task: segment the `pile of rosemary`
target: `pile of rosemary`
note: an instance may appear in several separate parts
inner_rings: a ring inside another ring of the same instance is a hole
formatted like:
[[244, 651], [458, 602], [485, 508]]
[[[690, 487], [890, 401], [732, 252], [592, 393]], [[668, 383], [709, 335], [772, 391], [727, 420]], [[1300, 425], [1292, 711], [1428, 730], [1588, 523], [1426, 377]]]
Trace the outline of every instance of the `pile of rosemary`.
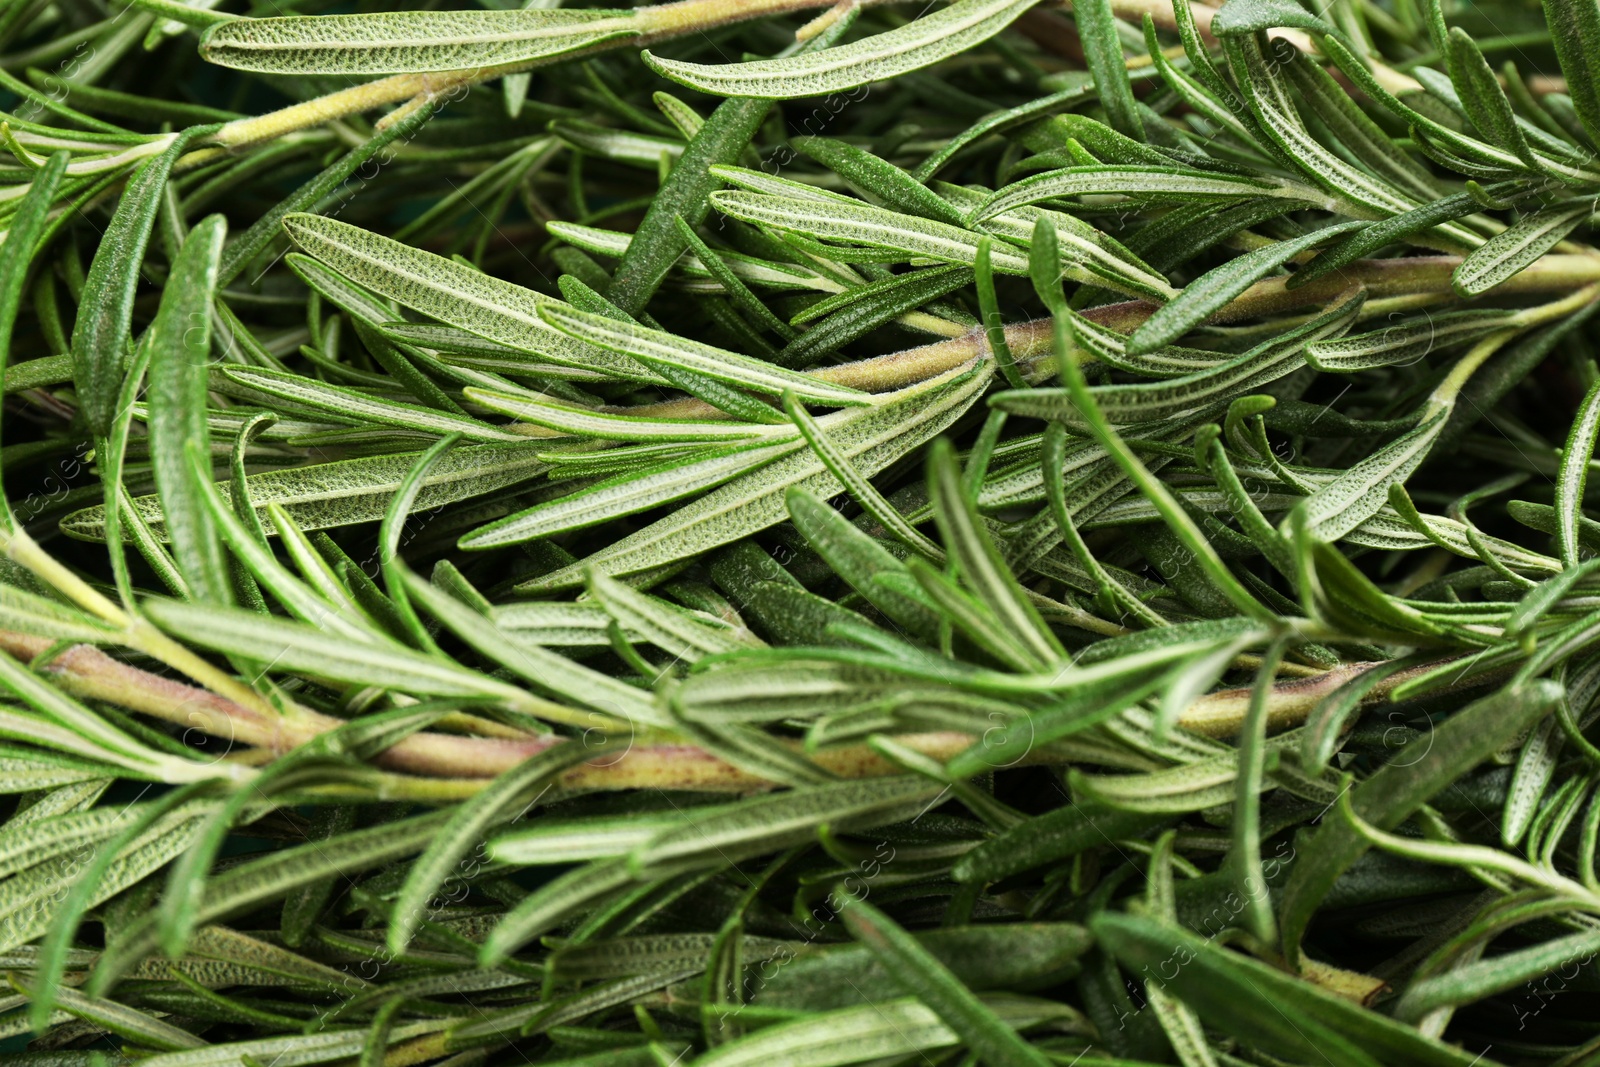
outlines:
[[380, 11], [330, 0], [0, 0], [0, 343], [5, 399], [0, 547], [0, 1055], [21, 1067], [888, 1065], [1600, 1065], [1600, 519], [1587, 479], [1600, 429], [1600, 249], [1587, 243], [1600, 196], [1600, 1], [1228, 0], [683, 1], [625, 9], [497, 0], [464, 10]]

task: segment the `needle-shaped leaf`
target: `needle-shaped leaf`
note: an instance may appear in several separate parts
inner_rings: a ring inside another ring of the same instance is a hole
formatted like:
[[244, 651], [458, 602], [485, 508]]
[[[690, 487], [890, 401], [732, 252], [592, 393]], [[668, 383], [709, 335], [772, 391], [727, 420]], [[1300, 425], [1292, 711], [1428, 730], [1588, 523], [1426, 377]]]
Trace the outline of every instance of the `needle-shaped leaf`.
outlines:
[[[908, 1056], [924, 1057], [930, 1052], [962, 1044], [962, 1037], [949, 1022], [917, 998], [881, 1000], [862, 1006], [814, 1014], [763, 1029], [717, 1048], [699, 1059], [707, 1067], [752, 1067], [779, 1062], [796, 1067], [832, 1067], [873, 1058], [902, 1059]], [[1015, 995], [991, 994], [979, 1002], [1007, 1028], [1021, 1029], [1054, 1021], [1074, 1021], [1072, 1011], [1059, 1003]]]
[[[36, 979], [40, 984], [30, 1006], [30, 1016], [36, 1028], [47, 1024], [66, 964], [66, 956], [85, 912], [99, 895], [107, 892], [113, 866], [154, 828], [171, 821], [174, 814], [182, 810], [185, 824], [192, 828], [195, 820], [201, 813], [192, 802], [207, 789], [204, 783], [195, 783], [174, 790], [150, 803], [139, 805], [129, 819], [127, 809], [120, 813], [122, 825], [101, 839], [95, 854], [64, 895], [49, 927], [41, 953]], [[186, 843], [190, 834], [170, 834]]]
[[816, 378], [789, 371], [755, 359], [661, 331], [551, 302], [540, 308], [540, 314], [550, 325], [585, 343], [626, 355], [652, 365], [662, 365], [706, 376], [733, 385], [780, 397], [788, 389], [813, 402], [838, 405], [866, 404], [866, 397], [856, 389], [831, 385]]
[[929, 464], [930, 494], [937, 523], [962, 580], [993, 613], [1007, 641], [1024, 651], [1036, 670], [1060, 662], [1066, 653], [1026, 597], [981, 523], [958, 478], [952, 446], [943, 441], [935, 442]]
[[848, 456], [828, 437], [827, 433], [794, 398], [793, 394], [785, 394], [785, 409], [812, 449], [857, 502], [889, 532], [909, 548], [926, 558], [942, 560], [944, 555], [941, 549], [913, 527], [856, 468]]
[[709, 210], [708, 196], [721, 183], [708, 169], [714, 165], [735, 162], [769, 111], [770, 101], [756, 99], [726, 100], [706, 119], [651, 202], [615, 272], [608, 296], [624, 313], [638, 314], [688, 244], [677, 228], [680, 216], [690, 227], [700, 225]]
[[892, 207], [956, 226], [966, 224], [963, 213], [920, 181], [901, 169], [858, 147], [833, 138], [806, 136], [792, 139], [793, 146], [872, 196]]
[[[818, 201], [765, 193], [728, 191], [712, 194], [712, 205], [727, 215], [748, 222], [800, 234], [816, 240], [882, 248], [914, 256], [967, 265], [975, 262], [978, 233], [937, 221], [849, 200]], [[995, 268], [1015, 275], [1025, 271], [1025, 258], [1004, 249], [993, 256]]]
[[729, 630], [715, 628], [662, 601], [653, 598], [602, 574], [595, 574], [589, 581], [589, 593], [628, 633], [635, 633], [677, 659], [690, 664], [707, 655], [729, 652], [741, 647], [748, 647], [748, 641], [741, 641]]
[[579, 344], [546, 324], [539, 316], [539, 306], [554, 299], [496, 278], [456, 262], [340, 221], [313, 215], [291, 214], [284, 218], [285, 229], [307, 253], [359, 285], [417, 311], [506, 346], [528, 352], [555, 363], [581, 367], [594, 367], [647, 381], [661, 380], [636, 361]]
[[[668, 516], [577, 562], [523, 584], [529, 589], [554, 589], [580, 585], [588, 568], [612, 575], [637, 573], [715, 548], [782, 521], [786, 516], [785, 495], [792, 486], [830, 497], [844, 489], [811, 450], [801, 450], [776, 460], [689, 503]], [[984, 367], [967, 366], [880, 399], [871, 407], [848, 409], [817, 421], [863, 475], [869, 478], [942, 431], [972, 404], [988, 381]]]
[[1538, 165], [1536, 160], [1508, 99], [1495, 73], [1472, 37], [1459, 27], [1453, 27], [1449, 32], [1446, 58], [1449, 72], [1462, 104], [1481, 134], [1493, 143], [1512, 152], [1531, 165]]
[[1142, 140], [1145, 136], [1143, 123], [1137, 109], [1110, 0], [1089, 0], [1077, 4], [1073, 9], [1089, 70], [1099, 91], [1099, 98], [1112, 128], [1131, 138]]
[[1565, 740], [1559, 718], [1551, 717], [1534, 728], [1523, 744], [1507, 791], [1506, 802], [1501, 819], [1501, 840], [1506, 846], [1514, 847], [1521, 843], [1548, 796]]
[[[65, 151], [54, 154], [46, 164], [35, 172], [26, 195], [9, 222], [3, 245], [5, 252], [0, 258], [0, 381], [6, 381], [8, 388], [16, 379], [11, 358], [13, 329], [37, 243], [47, 221], [48, 214], [71, 156]], [[0, 516], [7, 527], [16, 525], [8, 502], [0, 499]]]
[[1594, 50], [1600, 39], [1600, 8], [1590, 0], [1547, 0], [1547, 23], [1550, 29], [1550, 36], [1562, 71], [1567, 79], [1573, 107], [1592, 144], [1600, 141], [1600, 85], [1595, 76], [1595, 64], [1599, 61]]
[[[302, 530], [315, 530], [382, 520], [386, 507], [419, 453], [403, 452], [281, 470], [270, 470], [247, 476], [249, 497], [267, 534], [277, 533], [267, 509], [274, 505], [283, 509]], [[453, 450], [427, 471], [415, 507], [426, 510], [488, 493], [526, 481], [544, 472], [549, 466], [534, 443], [515, 445], [464, 446]], [[104, 508], [97, 505], [71, 514], [62, 520], [63, 532], [91, 541], [105, 537]], [[135, 497], [133, 505], [159, 536], [165, 537], [165, 520], [157, 496]], [[219, 481], [216, 487], [225, 495], [231, 490], [231, 481]]]
[[92, 430], [102, 435], [109, 432], [125, 370], [135, 298], [149, 238], [172, 167], [194, 138], [209, 133], [216, 127], [195, 127], [173, 136], [160, 152], [147, 159], [127, 182], [83, 284], [82, 309], [73, 330], [71, 347], [77, 393]]
[[285, 216], [309, 210], [373, 160], [384, 158], [397, 142], [402, 144], [414, 137], [434, 113], [433, 107], [422, 107], [390, 125], [337, 159], [259, 218], [247, 229], [233, 238], [224, 250], [219, 272], [219, 284], [227, 285], [244, 272], [253, 260], [281, 234]]
[[1444, 424], [1444, 416], [1439, 413], [1345, 471], [1305, 499], [1298, 508], [1312, 536], [1322, 541], [1338, 540], [1366, 521], [1387, 505], [1390, 485], [1403, 482], [1426, 458]]
[[1107, 910], [1091, 920], [1090, 927], [1102, 945], [1130, 970], [1146, 975], [1200, 1013], [1203, 1019], [1232, 1033], [1244, 1041], [1283, 1056], [1304, 1057], [1355, 1067], [1402, 1063], [1423, 1067], [1466, 1067], [1480, 1060], [1460, 1049], [1435, 1040], [1323, 989], [1177, 926]]
[[776, 59], [736, 64], [710, 65], [667, 59], [645, 52], [645, 62], [662, 75], [697, 90], [721, 96], [767, 97], [781, 99], [824, 95], [917, 70], [978, 45], [1001, 31], [1034, 4], [1037, 0], [960, 0], [888, 32], [832, 48]]
[[238, 19], [215, 25], [202, 36], [201, 52], [211, 62], [236, 69], [288, 75], [338, 75], [444, 71], [550, 59], [572, 52], [618, 42], [640, 32], [634, 13], [626, 10], [530, 10], [396, 11], [377, 13]]
[[839, 912], [844, 925], [902, 985], [961, 1037], [962, 1042], [985, 1062], [1001, 1067], [1041, 1067], [1049, 1062], [1044, 1054], [1027, 1043], [1016, 1030], [988, 1007], [945, 966], [881, 910], [859, 898], [851, 898]]
[[[835, 279], [799, 265], [730, 251], [719, 251], [719, 255], [728, 269], [747, 284], [780, 289], [819, 289], [836, 292], [841, 286]], [[621, 257], [631, 245], [632, 234], [555, 221], [549, 224], [550, 231], [577, 247], [606, 256]], [[715, 283], [712, 269], [694, 254], [685, 254], [674, 265], [686, 280], [683, 284], [706, 289]], [[710, 172], [729, 182], [728, 173], [740, 168], [715, 166]]]
[[485, 832], [498, 825], [517, 821], [538, 801], [541, 788], [548, 789], [550, 782], [565, 770], [591, 757], [591, 750], [583, 743], [566, 743], [553, 746], [496, 778], [493, 783], [457, 808], [410, 869], [394, 905], [394, 918], [385, 937], [391, 953], [404, 953], [416, 931], [427, 918], [430, 900], [444, 887], [461, 861]]
[[1207, 539], [1175, 496], [1127, 444], [1099, 410], [1085, 382], [1082, 371], [1067, 349], [1066, 340], [1073, 322], [1060, 310], [1052, 316], [1054, 331], [1053, 339], [1059, 365], [1074, 404], [1097, 442], [1155, 507], [1163, 520], [1199, 564], [1212, 585], [1225, 596], [1239, 613], [1260, 620], [1270, 618], [1271, 612], [1233, 575], [1213, 544]]
[[[365, 827], [341, 836], [336, 842], [314, 841], [295, 847], [275, 851], [237, 865], [213, 878], [208, 884], [194, 921], [200, 926], [278, 898], [296, 887], [331, 876], [344, 876], [418, 852], [449, 818], [447, 810]], [[101, 956], [89, 981], [89, 995], [100, 995], [130, 967], [156, 947], [157, 915], [147, 912], [133, 921], [111, 948]], [[218, 1066], [228, 1063], [226, 1046], [210, 1046]]]
[[210, 435], [207, 419], [207, 370], [211, 354], [210, 308], [215, 292], [226, 223], [222, 215], [211, 215], [191, 231], [173, 265], [157, 315], [144, 342], [152, 353], [149, 366], [148, 423], [165, 532], [188, 588], [196, 598], [216, 603], [231, 603], [232, 593], [222, 544], [209, 511], [192, 481], [185, 449], [192, 446], [201, 455], [209, 454]]
[[442, 697], [462, 697], [498, 703], [524, 713], [587, 726], [611, 724], [610, 718], [575, 710], [538, 697], [518, 687], [456, 663], [417, 652], [398, 644], [381, 644], [336, 638], [313, 626], [260, 616], [243, 610], [209, 607], [172, 601], [147, 602], [146, 612], [166, 630], [198, 645], [267, 664], [269, 669], [295, 670], [332, 681]]
[[[1394, 827], [1460, 775], [1494, 752], [1498, 747], [1548, 714], [1561, 695], [1559, 687], [1547, 680], [1509, 688], [1469, 704], [1426, 736], [1427, 748], [1419, 754], [1399, 753], [1352, 792], [1352, 806], [1361, 819], [1381, 828]], [[1283, 891], [1280, 915], [1284, 947], [1292, 959], [1297, 958], [1310, 915], [1335, 881], [1371, 846], [1345, 822], [1326, 822], [1304, 848]]]
[[1307, 361], [1318, 369], [1332, 373], [1348, 373], [1384, 366], [1417, 364], [1432, 353], [1457, 344], [1478, 340], [1515, 324], [1512, 313], [1491, 308], [1423, 314], [1393, 323], [1379, 330], [1316, 342], [1306, 350]]
[[749, 287], [738, 275], [725, 255], [710, 247], [680, 216], [675, 222], [688, 247], [690, 254], [712, 275], [731, 301], [757, 324], [775, 333], [786, 340], [791, 340], [798, 334], [790, 325], [774, 313]]
[[801, 447], [799, 440], [776, 444], [749, 444], [705, 450], [691, 461], [675, 459], [637, 471], [628, 471], [568, 496], [521, 511], [478, 529], [461, 539], [461, 548], [484, 549], [523, 542], [589, 526], [703, 493], [761, 468]]
[[220, 370], [224, 381], [244, 395], [252, 397], [269, 397], [291, 402], [308, 410], [353, 424], [375, 424], [440, 436], [455, 433], [470, 441], [499, 442], [522, 440], [519, 436], [472, 418], [370, 394], [286, 372], [260, 368], [227, 367]]
[[[1402, 120], [1415, 125], [1422, 146], [1426, 146], [1430, 153], [1448, 161], [1451, 166], [1481, 179], [1501, 180], [1526, 169], [1515, 154], [1463, 134], [1416, 111], [1381, 83], [1363, 61], [1336, 37], [1331, 35], [1322, 42], [1324, 52], [1361, 90]], [[1235, 44], [1243, 39], [1234, 38]]]
[[1222, 39], [1229, 62], [1261, 129], [1267, 134], [1275, 154], [1329, 194], [1328, 210], [1368, 217], [1406, 211], [1415, 206], [1415, 201], [1387, 180], [1353, 164], [1312, 135], [1292, 95], [1289, 79], [1280, 72], [1286, 63], [1300, 63], [1298, 50], [1283, 40], [1269, 41], [1264, 49], [1261, 38], [1229, 34]]
[[1285, 285], [1292, 290], [1392, 244], [1423, 233], [1440, 224], [1481, 210], [1481, 204], [1468, 194], [1463, 193], [1439, 199], [1359, 229], [1319, 254], [1290, 277]]
[[248, 806], [271, 807], [278, 793], [327, 779], [338, 763], [325, 752], [314, 746], [302, 750], [296, 757], [279, 761], [252, 779], [250, 788], [237, 790], [207, 814], [193, 843], [172, 867], [158, 909], [158, 937], [164, 953], [170, 958], [181, 958], [185, 953], [196, 926], [196, 914], [211, 867], [235, 823], [242, 820]]
[[[1069, 923], [1021, 923], [1004, 927], [977, 924], [921, 930], [911, 934], [918, 944], [975, 991], [1012, 988], [1037, 988], [1040, 981], [1076, 970], [1076, 962], [1092, 945], [1083, 927]], [[880, 992], [893, 976], [863, 944], [841, 942], [798, 955], [770, 973], [751, 998], [755, 1005], [819, 1012], [883, 1000]]]
[[1325, 195], [1308, 187], [1280, 180], [1172, 167], [1154, 167], [1146, 165], [1081, 165], [1049, 171], [1017, 181], [990, 196], [977, 210], [972, 220], [979, 222], [1028, 205], [1072, 196], [1113, 194], [1158, 199], [1189, 200], [1197, 198], [1240, 198], [1278, 197], [1320, 205], [1326, 201]]
[[[1090, 391], [1107, 419], [1121, 426], [1198, 416], [1218, 409], [1233, 399], [1301, 368], [1317, 346], [1331, 343], [1323, 339], [1339, 336], [1355, 322], [1365, 302], [1365, 293], [1357, 288], [1310, 322], [1284, 332], [1233, 359], [1207, 369], [1153, 383], [1119, 384], [1095, 387]], [[991, 401], [996, 408], [1016, 414], [1055, 419], [1077, 427], [1083, 424], [1065, 389], [1031, 389], [997, 394]]]
[[1296, 238], [1279, 241], [1240, 256], [1190, 282], [1179, 295], [1160, 308], [1128, 338], [1127, 351], [1136, 356], [1150, 353], [1177, 340], [1257, 282], [1297, 255], [1338, 235], [1360, 227], [1360, 223], [1348, 222], [1333, 225]]
[[608, 856], [566, 871], [535, 889], [506, 912], [484, 940], [479, 959], [480, 966], [490, 967], [499, 965], [526, 942], [550, 930], [588, 906], [618, 893], [634, 881], [625, 858]]
[[1231, 0], [1226, 16], [1220, 13], [1212, 21], [1212, 32], [1219, 37], [1244, 36], [1282, 27], [1302, 28], [1322, 34], [1329, 34], [1338, 32], [1326, 20], [1305, 10], [1289, 0]]
[[[661, 726], [667, 722], [649, 695], [625, 681], [606, 675], [542, 648], [519, 642], [496, 629], [488, 619], [411, 572], [402, 575], [409, 595], [477, 651], [494, 660], [537, 689], [595, 710], [591, 713], [575, 712], [546, 700], [523, 701], [530, 707], [542, 704], [545, 716], [554, 720], [629, 733], [636, 726]], [[603, 739], [590, 738], [590, 743], [603, 744]]]
[[704, 814], [691, 809], [683, 826], [667, 830], [633, 851], [628, 858], [628, 867], [640, 878], [702, 863], [713, 857], [754, 856], [814, 837], [818, 827], [825, 825], [838, 829], [870, 827], [914, 817], [941, 793], [938, 785], [919, 778], [897, 777], [828, 783], [745, 800]]
[[1582, 507], [1590, 462], [1600, 435], [1600, 382], [1591, 387], [1579, 406], [1566, 442], [1555, 488], [1555, 513], [1558, 550], [1564, 567], [1571, 569], [1580, 566], [1579, 526], [1582, 520]]
[[482, 406], [522, 421], [574, 436], [616, 441], [657, 442], [706, 442], [791, 437], [796, 433], [791, 427], [772, 424], [756, 424], [721, 421], [663, 418], [656, 419], [588, 409], [552, 401], [542, 396], [499, 392], [485, 388], [469, 387], [463, 391], [467, 398]]
[[569, 863], [621, 856], [646, 843], [665, 830], [682, 825], [687, 818], [687, 807], [664, 813], [636, 814], [619, 817], [601, 816], [561, 819], [550, 816], [527, 825], [498, 834], [488, 844], [489, 853], [497, 860], [531, 866]]
[[879, 574], [898, 573], [910, 578], [904, 564], [878, 542], [857, 528], [813, 493], [797, 488], [786, 493], [786, 504], [791, 519], [813, 549], [824, 558], [835, 572], [894, 622], [919, 635], [930, 635], [937, 626], [937, 618], [924, 603], [875, 580]]
[[1554, 208], [1531, 214], [1492, 238], [1465, 258], [1452, 275], [1453, 286], [1464, 296], [1476, 296], [1487, 292], [1524, 270], [1563, 240], [1592, 214], [1592, 205], [1586, 204]]
[[1495, 956], [1457, 965], [1447, 973], [1424, 978], [1411, 984], [1396, 1007], [1396, 1017], [1405, 1020], [1419, 1019], [1443, 1007], [1472, 1003], [1494, 994], [1526, 985], [1544, 976], [1570, 967], [1573, 960], [1586, 959], [1600, 949], [1600, 932], [1585, 930]]
[[1415, 197], [1426, 203], [1437, 200], [1440, 190], [1436, 180], [1422, 163], [1389, 136], [1321, 65], [1304, 52], [1297, 52], [1291, 58], [1285, 49], [1279, 48], [1272, 54], [1298, 90], [1306, 113], [1322, 123], [1345, 149], [1344, 156], [1359, 168], [1376, 176], [1392, 187], [1391, 191]]
[[[190, 472], [202, 501], [209, 510], [221, 538], [232, 550], [234, 555], [265, 592], [277, 600], [295, 617], [338, 636], [359, 641], [370, 641], [377, 635], [371, 624], [363, 618], [341, 589], [330, 595], [296, 576], [245, 524], [216, 487], [203, 482], [202, 475], [210, 474], [207, 460], [191, 448], [186, 451]], [[275, 505], [269, 504], [267, 510], [274, 527], [294, 540], [303, 535], [296, 526], [291, 534], [286, 528], [293, 522]]]
[[806, 331], [783, 348], [774, 360], [788, 366], [805, 366], [888, 323], [968, 284], [968, 270], [959, 266], [942, 266], [896, 275], [846, 291], [813, 304], [793, 320], [794, 324], [814, 323]]

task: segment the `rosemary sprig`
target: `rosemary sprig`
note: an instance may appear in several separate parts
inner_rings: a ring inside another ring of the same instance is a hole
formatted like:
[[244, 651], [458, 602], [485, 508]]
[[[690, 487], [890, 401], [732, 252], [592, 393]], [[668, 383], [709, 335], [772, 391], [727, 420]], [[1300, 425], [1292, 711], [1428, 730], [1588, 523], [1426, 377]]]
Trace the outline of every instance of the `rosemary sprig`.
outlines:
[[0, 355], [5, 398], [0, 523], [0, 948], [15, 994], [0, 1011], [0, 1052], [52, 1064], [759, 1064], [1597, 1064], [1593, 995], [1600, 938], [1600, 528], [1587, 509], [1600, 414], [1596, 340], [1600, 5], [1333, 0], [1314, 11], [1289, 0], [955, 0], [926, 7], [802, 0], [394, 11], [139, 0], [115, 6], [0, 2]]

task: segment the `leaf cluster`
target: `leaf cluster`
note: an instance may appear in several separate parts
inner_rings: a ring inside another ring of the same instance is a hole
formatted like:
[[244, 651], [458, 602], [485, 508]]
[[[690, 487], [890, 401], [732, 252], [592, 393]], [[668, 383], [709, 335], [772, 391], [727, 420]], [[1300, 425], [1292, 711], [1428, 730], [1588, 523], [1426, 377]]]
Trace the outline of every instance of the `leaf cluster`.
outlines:
[[1587, 502], [1600, 422], [1600, 251], [1590, 241], [1600, 183], [1600, 6], [1591, 0], [1449, 6], [1438, 0], [1164, 2], [961, 0], [929, 7], [778, 0], [381, 11], [299, 0], [268, 10], [225, 2], [0, 3], [0, 430], [0, 948], [12, 991], [0, 1008], [0, 1048], [48, 1065], [520, 1064], [1458, 1065], [1599, 1063], [1600, 523]]

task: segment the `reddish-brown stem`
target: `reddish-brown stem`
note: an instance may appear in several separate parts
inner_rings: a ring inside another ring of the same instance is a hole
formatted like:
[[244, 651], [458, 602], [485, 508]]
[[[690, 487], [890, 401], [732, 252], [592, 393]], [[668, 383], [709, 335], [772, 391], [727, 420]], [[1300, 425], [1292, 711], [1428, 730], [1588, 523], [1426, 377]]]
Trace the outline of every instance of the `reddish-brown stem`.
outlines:
[[[343, 723], [340, 719], [305, 710], [293, 717], [271, 718], [218, 695], [123, 663], [91, 645], [75, 645], [52, 657], [43, 668], [60, 688], [78, 697], [110, 703], [204, 733], [229, 745], [243, 744], [278, 756]], [[595, 758], [566, 773], [562, 784], [570, 788], [657, 788], [746, 791], [771, 785], [696, 746], [681, 744], [633, 744], [628, 738], [612, 736], [595, 744]], [[569, 743], [563, 737], [530, 735], [517, 739], [425, 732], [406, 737], [375, 758], [374, 764], [392, 771], [444, 778], [489, 779], [556, 744]], [[840, 747], [813, 754], [816, 764], [843, 777], [869, 777], [896, 773], [899, 768], [863, 745]], [[946, 760], [972, 742], [966, 734], [946, 732], [909, 735], [900, 741], [925, 754]], [[0, 649], [25, 662], [45, 653], [55, 644], [50, 639], [0, 630]]]
[[[772, 783], [735, 766], [697, 746], [677, 743], [634, 743], [627, 737], [608, 736], [604, 741], [572, 742], [560, 737], [530, 735], [518, 739], [424, 732], [405, 737], [373, 760], [381, 769], [431, 778], [484, 781], [559, 743], [595, 744], [595, 758], [565, 773], [561, 784], [574, 789], [654, 788], [740, 792], [769, 787]], [[281, 755], [342, 723], [340, 719], [305, 710], [292, 717], [271, 717], [207, 691], [126, 664], [89, 645], [75, 645], [50, 658], [43, 668], [60, 688], [80, 698], [102, 701], [199, 731], [228, 745], [248, 745], [267, 759]], [[1270, 697], [1269, 724], [1275, 730], [1300, 724], [1323, 696], [1375, 664], [1352, 664], [1315, 677], [1278, 683]], [[1222, 691], [1200, 698], [1179, 716], [1180, 726], [1222, 738], [1237, 732], [1250, 698], [1248, 689]], [[845, 779], [899, 774], [900, 768], [864, 745], [846, 745], [809, 754], [819, 766]], [[950, 731], [902, 735], [898, 743], [940, 760], [948, 759], [972, 744], [971, 734]], [[42, 655], [55, 645], [50, 639], [0, 630], [0, 650], [26, 662]], [[1427, 667], [1397, 674], [1375, 687], [1368, 701], [1382, 701], [1393, 688]], [[1047, 753], [1034, 753], [1033, 761], [1050, 758]]]
[[[1225, 323], [1309, 307], [1322, 307], [1358, 283], [1374, 298], [1427, 294], [1451, 296], [1453, 271], [1463, 260], [1455, 256], [1431, 256], [1358, 261], [1293, 290], [1288, 275], [1262, 279], [1208, 318], [1210, 323]], [[986, 333], [979, 327], [964, 335], [892, 353], [809, 371], [814, 378], [871, 392], [887, 392], [935, 377], [988, 352]], [[1552, 292], [1568, 292], [1600, 280], [1600, 255], [1546, 255], [1492, 291], [1497, 297]], [[1006, 325], [1005, 334], [1013, 355], [1032, 376], [1053, 371], [1051, 323], [1045, 318]], [[1160, 307], [1143, 299], [1091, 307], [1080, 314], [1117, 332], [1131, 333]], [[729, 416], [701, 400], [689, 396], [649, 405], [608, 409], [643, 417], [703, 419], [723, 419]], [[514, 423], [510, 429], [534, 437], [560, 436], [556, 431], [524, 423]]]
[[[1276, 732], [1302, 725], [1316, 706], [1336, 689], [1382, 663], [1363, 662], [1338, 666], [1318, 675], [1281, 682], [1274, 686], [1269, 700], [1267, 730]], [[1228, 738], [1237, 734], [1248, 713], [1252, 692], [1250, 686], [1214, 692], [1191, 705], [1179, 719], [1187, 730], [1217, 738]], [[1377, 682], [1361, 700], [1362, 707], [1384, 703], [1393, 691], [1405, 683], [1435, 670], [1445, 659], [1401, 670]]]

